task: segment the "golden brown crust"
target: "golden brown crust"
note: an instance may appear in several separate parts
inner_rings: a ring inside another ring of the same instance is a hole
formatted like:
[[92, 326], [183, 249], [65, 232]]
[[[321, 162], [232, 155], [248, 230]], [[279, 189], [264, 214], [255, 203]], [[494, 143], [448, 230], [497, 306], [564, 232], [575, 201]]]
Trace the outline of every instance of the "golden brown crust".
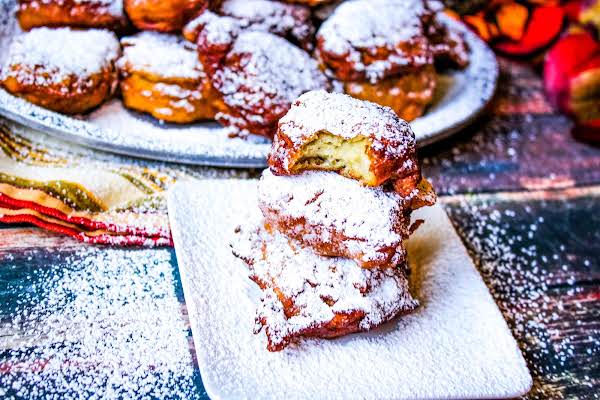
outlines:
[[104, 4], [100, 2], [80, 2], [72, 0], [49, 0], [45, 1], [33, 0], [19, 0], [17, 12], [17, 17], [20, 25], [23, 30], [29, 30], [35, 27], [45, 26], [52, 27], [67, 26], [85, 28], [103, 28], [120, 31], [124, 29], [127, 25], [127, 21], [123, 13], [119, 13], [118, 10], [112, 10]]
[[[360, 324], [365, 315], [364, 311], [358, 310], [355, 310], [342, 313], [334, 313], [333, 317], [327, 322], [304, 328], [277, 341], [271, 338], [271, 331], [268, 317], [264, 315], [258, 315], [256, 319], [256, 324], [260, 326], [267, 326], [266, 331], [268, 339], [267, 346], [267, 350], [273, 352], [277, 352], [282, 350], [290, 344], [293, 339], [303, 337], [313, 337], [331, 339], [362, 331]], [[283, 313], [288, 319], [298, 315], [299, 310], [292, 297], [285, 296], [273, 278], [268, 284], [255, 275], [250, 275], [250, 279], [256, 283], [261, 290], [272, 290], [275, 294], [283, 307]]]
[[208, 0], [124, 0], [125, 9], [131, 21], [138, 29], [165, 32], [180, 32], [184, 25], [197, 14], [201, 12], [209, 6]]
[[397, 268], [375, 269], [360, 269], [352, 260], [336, 257], [323, 257], [291, 240], [280, 233], [262, 225], [238, 226], [235, 239], [231, 244], [233, 254], [245, 262], [249, 270], [249, 276], [262, 290], [261, 303], [257, 309], [255, 334], [264, 328], [268, 341], [268, 351], [278, 351], [302, 337], [332, 338], [355, 332], [371, 330], [397, 316], [414, 310], [419, 304], [409, 293], [406, 263]]
[[[302, 96], [294, 103], [290, 111], [280, 122], [268, 160], [271, 170], [278, 175], [293, 175], [309, 169], [335, 171], [347, 177], [356, 179], [368, 186], [379, 186], [388, 182], [392, 183], [399, 194], [408, 195], [422, 179], [417, 159], [415, 138], [410, 126], [388, 108], [340, 94], [320, 91], [313, 91]], [[313, 147], [321, 142], [327, 143], [329, 140], [342, 149], [347, 146], [353, 146], [349, 157], [344, 154], [324, 155], [318, 153], [310, 154]]]
[[[371, 65], [378, 62], [386, 62], [391, 59], [393, 60], [397, 55], [401, 54], [403, 62], [389, 62], [387, 67], [378, 79], [382, 79], [403, 73], [408, 73], [432, 62], [432, 54], [429, 48], [427, 40], [423, 37], [417, 38], [410, 42], [398, 43], [392, 49], [386, 46], [382, 47], [359, 48], [355, 49], [360, 55], [360, 61], [356, 61], [356, 57], [348, 53], [340, 56], [331, 51], [328, 51], [323, 36], [317, 36], [317, 56], [326, 67], [333, 72], [336, 78], [342, 81], [374, 81], [368, 77], [368, 73], [361, 65]], [[430, 60], [424, 62], [421, 60]]]
[[469, 64], [468, 47], [461, 32], [435, 19], [428, 28], [427, 35], [430, 41], [436, 64], [443, 68], [447, 67], [463, 69]]
[[217, 96], [197, 57], [195, 46], [176, 35], [148, 31], [122, 38], [123, 55], [117, 62], [121, 79], [121, 89], [124, 105], [137, 111], [148, 113], [160, 120], [176, 123], [187, 123], [214, 118], [216, 110], [212, 103], [217, 100]]
[[[265, 218], [266, 223], [278, 231], [290, 238], [299, 242], [301, 246], [311, 248], [318, 254], [331, 257], [341, 257], [353, 259], [361, 268], [392, 268], [396, 266], [407, 257], [405, 250], [400, 242], [393, 246], [390, 245], [377, 248], [377, 258], [369, 258], [362, 252], [352, 249], [352, 242], [356, 242], [357, 238], [349, 237], [334, 229], [328, 229], [322, 225], [314, 225], [307, 222], [305, 217], [292, 217], [286, 218], [281, 216], [277, 211], [261, 206], [261, 210]], [[327, 232], [327, 240], [323, 240], [319, 237], [322, 232]], [[400, 215], [398, 219], [403, 219]]]
[[[401, 241], [394, 244], [381, 246], [376, 249], [376, 257], [368, 256], [354, 245], [359, 239], [355, 237], [349, 237], [342, 232], [320, 224], [312, 224], [308, 222], [305, 216], [291, 217], [284, 217], [276, 210], [268, 208], [265, 204], [259, 204], [265, 219], [265, 224], [297, 242], [303, 247], [311, 248], [318, 254], [331, 257], [342, 257], [352, 259], [362, 268], [394, 268], [406, 260], [406, 251]], [[398, 214], [396, 223], [399, 233], [406, 236], [404, 240], [417, 229], [420, 224], [410, 225], [410, 216], [412, 209], [408, 208], [402, 213]], [[431, 205], [435, 202], [429, 201], [425, 205]]]
[[[280, 175], [295, 175], [307, 170], [320, 170], [337, 172], [349, 178], [359, 180], [365, 185], [375, 187], [391, 182], [398, 193], [407, 194], [413, 190], [421, 179], [420, 169], [418, 167], [416, 153], [409, 151], [400, 157], [389, 156], [380, 146], [368, 146], [365, 152], [369, 165], [369, 176], [362, 175], [350, 168], [331, 166], [324, 163], [307, 164], [301, 163], [305, 157], [304, 146], [293, 145], [291, 140], [278, 130], [274, 140], [274, 147], [277, 151], [271, 151], [268, 160], [269, 166], [274, 173]], [[382, 146], [394, 147], [394, 141], [384, 140]], [[318, 140], [318, 130], [307, 142]]]
[[199, 81], [177, 82], [166, 80], [155, 80], [143, 74], [134, 73], [122, 78], [120, 85], [124, 105], [128, 108], [138, 111], [148, 113], [160, 120], [176, 123], [189, 123], [201, 120], [213, 120], [216, 110], [213, 105], [215, 94], [210, 84], [207, 80], [203, 82]]
[[40, 85], [34, 83], [36, 79], [21, 80], [16, 77], [26, 75], [34, 77], [41, 72], [21, 65], [13, 65], [9, 67], [16, 74], [10, 74], [0, 83], [8, 92], [25, 99], [32, 103], [57, 112], [68, 114], [77, 114], [84, 113], [96, 107], [105, 101], [113, 92], [118, 81], [116, 69], [111, 65], [103, 68], [101, 72], [89, 76], [84, 79], [74, 76], [70, 76], [59, 82]]
[[403, 74], [399, 76], [388, 78], [373, 84], [365, 81], [357, 82], [348, 81], [344, 83], [344, 89], [347, 94], [358, 99], [370, 101], [385, 106], [392, 108], [398, 116], [407, 121], [411, 121], [424, 114], [425, 109], [432, 103], [437, 80], [437, 74], [433, 66], [429, 65], [414, 72]]
[[[268, 339], [267, 350], [271, 352], [277, 352], [282, 350], [290, 344], [294, 339], [302, 337], [311, 337], [331, 339], [362, 331], [359, 324], [366, 314], [363, 311], [356, 310], [343, 313], [335, 313], [332, 319], [326, 322], [302, 329], [285, 337], [280, 341], [271, 340], [271, 330], [268, 325], [269, 323], [267, 316], [261, 315], [257, 316], [256, 321], [257, 325], [267, 326], [266, 331]], [[254, 276], [249, 277], [263, 290], [270, 289], [274, 291], [283, 306], [283, 312], [287, 318], [293, 318], [298, 312], [298, 311], [293, 299], [283, 295], [274, 282], [268, 285], [264, 284]]]
[[403, 243], [411, 233], [411, 211], [421, 206], [434, 204], [436, 197], [431, 187], [425, 179], [407, 198], [396, 193], [382, 188], [368, 188], [355, 181], [330, 173], [314, 171], [309, 171], [297, 176], [276, 176], [269, 170], [265, 170], [258, 185], [258, 204], [267, 224], [274, 229], [297, 242], [323, 256], [348, 258], [353, 260], [363, 268], [389, 268], [402, 264], [406, 259], [406, 251]]
[[317, 34], [317, 55], [326, 68], [332, 71], [336, 78], [342, 81], [368, 81], [372, 83], [400, 74], [408, 73], [427, 65], [433, 64], [433, 57], [428, 39], [425, 34], [425, 29], [434, 14], [424, 0], [391, 1], [387, 0], [356, 0], [349, 2], [342, 2], [322, 24]]
[[267, 31], [290, 40], [291, 42], [308, 51], [313, 50], [313, 41], [315, 30], [312, 20], [311, 10], [306, 6], [299, 4], [286, 4], [278, 1], [262, 0], [227, 0], [222, 3], [219, 14], [234, 18], [240, 21], [244, 29]]

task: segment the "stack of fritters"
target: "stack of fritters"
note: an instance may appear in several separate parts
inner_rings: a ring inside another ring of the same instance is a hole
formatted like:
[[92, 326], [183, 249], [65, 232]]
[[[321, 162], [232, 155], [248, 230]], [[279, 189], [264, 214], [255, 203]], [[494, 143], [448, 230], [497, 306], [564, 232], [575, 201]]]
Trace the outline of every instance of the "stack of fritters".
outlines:
[[259, 224], [239, 227], [232, 245], [233, 253], [247, 264], [251, 277], [263, 291], [262, 302], [257, 314], [257, 331], [265, 327], [269, 351], [281, 350], [297, 337], [306, 336], [330, 338], [373, 328], [400, 314], [411, 311], [418, 305], [408, 290], [405, 241], [418, 223], [411, 224], [411, 210], [435, 203], [435, 195], [430, 186], [421, 176], [415, 153], [415, 139], [409, 125], [388, 108], [340, 94], [314, 91], [302, 95], [280, 121], [269, 160], [270, 168], [264, 172], [258, 187], [258, 203], [264, 217]]

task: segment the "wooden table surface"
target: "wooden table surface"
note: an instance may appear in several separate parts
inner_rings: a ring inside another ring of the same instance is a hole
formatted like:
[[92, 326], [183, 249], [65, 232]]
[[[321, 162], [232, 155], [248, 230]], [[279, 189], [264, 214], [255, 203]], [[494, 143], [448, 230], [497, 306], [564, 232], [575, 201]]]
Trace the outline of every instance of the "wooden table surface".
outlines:
[[[528, 399], [591, 399], [600, 397], [600, 149], [574, 140], [570, 135], [571, 122], [553, 111], [545, 101], [538, 74], [529, 66], [501, 60], [501, 79], [497, 96], [487, 113], [462, 133], [421, 151], [425, 174], [433, 181], [452, 220], [465, 243], [519, 343], [535, 381]], [[0, 233], [0, 398], [74, 398], [107, 396], [125, 398], [206, 398], [195, 357], [175, 255], [172, 249], [120, 249], [92, 246], [26, 226], [2, 226]]]

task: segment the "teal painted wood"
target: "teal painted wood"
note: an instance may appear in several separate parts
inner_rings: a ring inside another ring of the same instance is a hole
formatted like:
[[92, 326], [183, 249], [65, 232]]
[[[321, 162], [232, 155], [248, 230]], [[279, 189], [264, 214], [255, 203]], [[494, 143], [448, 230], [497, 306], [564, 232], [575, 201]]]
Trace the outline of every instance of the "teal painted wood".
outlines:
[[[115, 249], [83, 245], [64, 238], [57, 240], [42, 232], [31, 231], [24, 234], [31, 237], [31, 246], [0, 255], [0, 398], [86, 398], [90, 397], [207, 399], [196, 363], [176, 260], [172, 249]], [[0, 230], [0, 236], [18, 233], [16, 229]]]
[[534, 379], [534, 386], [527, 399], [596, 399], [600, 394], [600, 251], [600, 187], [580, 190], [459, 197], [451, 199], [446, 207], [452, 220], [474, 259], [487, 285], [509, 324], [523, 352]]

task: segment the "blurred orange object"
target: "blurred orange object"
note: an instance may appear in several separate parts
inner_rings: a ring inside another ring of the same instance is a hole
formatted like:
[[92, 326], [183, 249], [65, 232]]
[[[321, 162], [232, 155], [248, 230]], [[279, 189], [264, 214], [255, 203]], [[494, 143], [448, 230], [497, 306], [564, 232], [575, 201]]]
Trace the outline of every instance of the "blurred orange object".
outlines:
[[485, 19], [485, 15], [482, 11], [474, 15], [467, 15], [463, 17], [464, 22], [474, 30], [484, 41], [489, 42], [492, 38], [492, 33], [490, 29], [490, 23]]
[[498, 26], [500, 32], [512, 40], [517, 41], [521, 40], [525, 31], [525, 27], [529, 16], [528, 8], [518, 3], [506, 3], [501, 6], [496, 13], [496, 19]]
[[596, 30], [600, 31], [600, 0], [593, 0], [591, 1], [586, 1], [582, 2], [582, 6], [580, 10], [579, 17], [579, 22], [584, 25], [590, 25], [594, 26]]

